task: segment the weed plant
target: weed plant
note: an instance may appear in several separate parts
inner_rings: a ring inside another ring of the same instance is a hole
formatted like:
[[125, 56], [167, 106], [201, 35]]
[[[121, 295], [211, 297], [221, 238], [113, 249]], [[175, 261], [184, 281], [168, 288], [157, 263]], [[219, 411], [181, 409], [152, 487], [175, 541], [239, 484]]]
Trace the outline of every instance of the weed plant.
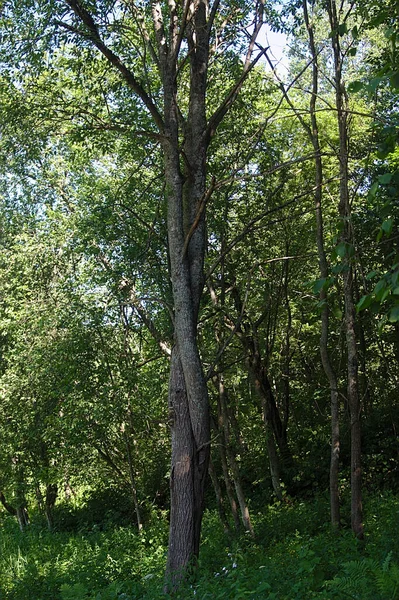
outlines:
[[[366, 498], [367, 511], [365, 525], [367, 536], [364, 545], [357, 542], [348, 528], [337, 533], [331, 532], [327, 519], [328, 499], [320, 497], [310, 501], [269, 506], [253, 515], [256, 537], [225, 535], [215, 512], [209, 510], [204, 516], [203, 539], [197, 579], [186, 583], [178, 595], [179, 600], [256, 600], [345, 600], [349, 598], [361, 600], [399, 600], [399, 501], [392, 493]], [[76, 531], [57, 531], [50, 534], [35, 522], [25, 534], [21, 533], [13, 519], [3, 516], [0, 521], [0, 600], [157, 600], [163, 598], [162, 588], [167, 542], [167, 522], [164, 515], [155, 515], [140, 536], [131, 526], [121, 526], [108, 520], [105, 529], [96, 524]]]

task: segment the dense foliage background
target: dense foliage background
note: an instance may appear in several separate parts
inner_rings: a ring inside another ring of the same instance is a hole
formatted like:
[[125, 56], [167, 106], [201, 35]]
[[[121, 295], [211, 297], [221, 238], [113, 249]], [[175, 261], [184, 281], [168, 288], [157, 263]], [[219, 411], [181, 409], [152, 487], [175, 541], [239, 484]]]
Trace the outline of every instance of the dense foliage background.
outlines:
[[[287, 36], [286, 62], [276, 65], [261, 35], [257, 43], [262, 56], [252, 69], [210, 145], [207, 167], [205, 287], [198, 324], [198, 341], [211, 404], [211, 458], [198, 574], [182, 586], [179, 597], [292, 599], [309, 598], [399, 599], [398, 492], [399, 265], [398, 196], [399, 191], [397, 1], [378, 3], [288, 2], [264, 5], [264, 22]], [[168, 377], [174, 322], [161, 144], [142, 102], [133, 98], [120, 76], [67, 18], [63, 2], [4, 2], [1, 12], [0, 105], [0, 503], [0, 600], [156, 598], [161, 594], [168, 529], [171, 413], [168, 407]], [[139, 44], [152, 36], [149, 2], [87, 2], [110, 45], [143, 79], [155, 102], [161, 103], [161, 83], [157, 71]], [[215, 22], [206, 101], [210, 116], [240, 77], [254, 12], [251, 2], [221, 3]], [[361, 423], [360, 442], [364, 529], [354, 525], [354, 421]], [[183, 59], [177, 78], [182, 111], [187, 108], [188, 70]], [[333, 485], [331, 448], [339, 449], [336, 490]], [[355, 372], [358, 404], [351, 397]], [[331, 503], [337, 491], [338, 518]], [[355, 351], [356, 370], [349, 368]]]

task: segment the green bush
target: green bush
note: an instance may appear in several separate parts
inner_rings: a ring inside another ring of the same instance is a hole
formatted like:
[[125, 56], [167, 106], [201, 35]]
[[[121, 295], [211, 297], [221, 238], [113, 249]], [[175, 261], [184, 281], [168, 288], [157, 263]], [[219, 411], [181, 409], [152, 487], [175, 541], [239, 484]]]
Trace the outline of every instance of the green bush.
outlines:
[[[367, 497], [365, 527], [367, 536], [365, 545], [357, 542], [348, 528], [334, 534], [329, 528], [327, 498], [321, 496], [313, 501], [265, 506], [263, 511], [252, 511], [255, 530], [255, 540], [246, 535], [226, 537], [215, 511], [206, 511], [204, 518], [202, 547], [197, 577], [187, 582], [176, 597], [180, 600], [310, 600], [346, 600], [350, 598], [362, 600], [394, 600], [399, 598], [399, 543], [397, 536], [399, 513], [398, 500], [392, 493]], [[162, 590], [167, 544], [168, 525], [165, 513], [155, 513], [141, 535], [132, 527], [111, 526], [86, 529], [76, 532], [60, 531], [52, 533], [34, 526], [25, 534], [21, 534], [14, 519], [5, 516], [0, 522], [0, 600], [159, 600], [164, 597]]]

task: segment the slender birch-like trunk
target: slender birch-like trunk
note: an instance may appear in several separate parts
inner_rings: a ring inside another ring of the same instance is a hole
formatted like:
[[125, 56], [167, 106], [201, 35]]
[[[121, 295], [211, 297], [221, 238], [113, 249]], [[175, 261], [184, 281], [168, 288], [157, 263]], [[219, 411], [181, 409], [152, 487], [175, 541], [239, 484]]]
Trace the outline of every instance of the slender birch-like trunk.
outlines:
[[349, 196], [348, 149], [349, 145], [347, 98], [343, 78], [343, 57], [340, 45], [339, 32], [339, 20], [335, 0], [329, 0], [327, 5], [332, 33], [331, 37], [334, 57], [334, 78], [337, 116], [339, 136], [339, 147], [338, 151], [340, 183], [339, 188], [339, 213], [342, 228], [341, 241], [344, 245], [345, 251], [344, 260], [343, 283], [347, 353], [347, 393], [350, 415], [351, 441], [351, 521], [352, 529], [359, 539], [363, 539], [362, 498], [361, 452], [361, 426], [360, 419], [361, 407], [359, 395], [358, 366], [358, 355], [355, 324], [354, 277], [350, 250], [353, 246], [351, 211]]
[[[320, 353], [323, 368], [329, 383], [331, 406], [331, 448], [330, 471], [330, 504], [331, 522], [333, 527], [340, 527], [339, 470], [340, 438], [339, 419], [339, 401], [337, 377], [330, 358], [328, 347], [329, 325], [329, 309], [326, 290], [322, 288], [320, 292], [320, 300], [322, 304], [321, 320]], [[323, 168], [319, 138], [319, 131], [316, 113], [316, 105], [318, 93], [318, 57], [314, 37], [313, 25], [309, 18], [307, 0], [303, 0], [303, 6], [304, 16], [309, 38], [309, 46], [312, 58], [312, 89], [310, 103], [310, 111], [311, 127], [306, 129], [315, 153], [315, 191], [314, 195], [316, 224], [316, 239], [320, 273], [321, 279], [328, 279], [328, 267], [324, 245], [324, 231], [322, 205], [323, 187]]]

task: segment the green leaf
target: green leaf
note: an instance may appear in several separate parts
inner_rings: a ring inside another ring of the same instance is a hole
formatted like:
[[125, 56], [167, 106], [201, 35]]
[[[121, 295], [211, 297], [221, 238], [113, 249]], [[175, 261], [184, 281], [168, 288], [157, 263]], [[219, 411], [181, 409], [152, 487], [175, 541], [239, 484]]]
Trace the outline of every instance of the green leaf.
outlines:
[[390, 82], [391, 87], [395, 89], [399, 89], [399, 71], [395, 71], [391, 76], [389, 80]]
[[349, 266], [346, 264], [341, 264], [343, 263], [336, 265], [333, 267], [332, 268], [332, 272], [335, 274], [341, 274], [348, 271], [349, 270]]
[[380, 311], [380, 303], [375, 301], [371, 303], [370, 308], [371, 312], [374, 314], [378, 314]]
[[369, 81], [368, 87], [370, 92], [375, 92], [380, 84], [383, 80], [383, 78], [381, 77], [375, 77]]
[[317, 308], [320, 309], [325, 307], [328, 303], [326, 299], [324, 299], [320, 301], [317, 304]]
[[375, 197], [380, 183], [376, 182], [374, 183], [373, 183], [369, 190], [368, 195], [368, 200], [373, 200]]
[[378, 294], [379, 291], [385, 287], [385, 281], [386, 280], [382, 279], [378, 281], [378, 282], [375, 286], [373, 292], [373, 294]]
[[357, 52], [357, 48], [355, 47], [353, 47], [349, 49], [348, 54], [350, 56], [356, 56]]
[[346, 245], [348, 245], [344, 242], [341, 242], [337, 245], [336, 249], [337, 255], [341, 257], [342, 259], [346, 254]]
[[313, 287], [312, 289], [314, 294], [320, 293], [320, 292], [323, 288], [324, 285], [326, 281], [326, 278], [321, 278], [323, 279], [319, 279], [314, 282]]
[[341, 24], [338, 27], [338, 35], [342, 37], [344, 35], [348, 33], [348, 27], [346, 22]]
[[340, 242], [336, 247], [336, 251], [337, 255], [343, 258], [346, 256], [351, 257], [355, 254], [355, 250], [353, 245], [346, 242]]
[[374, 270], [375, 271], [371, 271], [366, 277], [366, 280], [370, 280], [374, 278], [374, 277], [378, 275], [378, 272]]
[[395, 306], [391, 308], [388, 314], [388, 321], [392, 323], [398, 322], [399, 320], [399, 305], [395, 305]]
[[399, 271], [398, 271], [396, 266], [394, 267], [392, 267], [391, 272], [390, 279], [391, 287], [396, 289], [397, 284], [398, 286], [399, 275]]
[[381, 303], [382, 298], [387, 287], [385, 279], [381, 279], [376, 285], [373, 291], [374, 296], [377, 301]]
[[357, 312], [359, 312], [367, 308], [371, 305], [372, 299], [373, 301], [372, 295], [368, 294], [366, 295], [364, 295], [357, 304], [356, 307]]
[[380, 216], [384, 219], [388, 217], [392, 214], [392, 202], [388, 201], [390, 202], [385, 203], [381, 210], [380, 211]]
[[386, 173], [384, 174], [379, 176], [378, 179], [379, 183], [382, 184], [389, 184], [392, 178], [392, 173]]
[[336, 319], [341, 320], [343, 316], [343, 312], [342, 311], [339, 307], [335, 306], [332, 310], [332, 313]]
[[322, 278], [317, 280], [313, 283], [312, 290], [314, 294], [319, 294], [322, 289], [327, 290], [335, 281], [336, 280], [332, 277], [328, 277], [330, 278]]
[[361, 91], [365, 89], [365, 87], [366, 87], [364, 82], [357, 80], [349, 83], [347, 88], [350, 93], [356, 93]]
[[393, 220], [392, 218], [388, 218], [382, 223], [381, 228], [384, 233], [389, 236], [391, 234], [393, 226]]

